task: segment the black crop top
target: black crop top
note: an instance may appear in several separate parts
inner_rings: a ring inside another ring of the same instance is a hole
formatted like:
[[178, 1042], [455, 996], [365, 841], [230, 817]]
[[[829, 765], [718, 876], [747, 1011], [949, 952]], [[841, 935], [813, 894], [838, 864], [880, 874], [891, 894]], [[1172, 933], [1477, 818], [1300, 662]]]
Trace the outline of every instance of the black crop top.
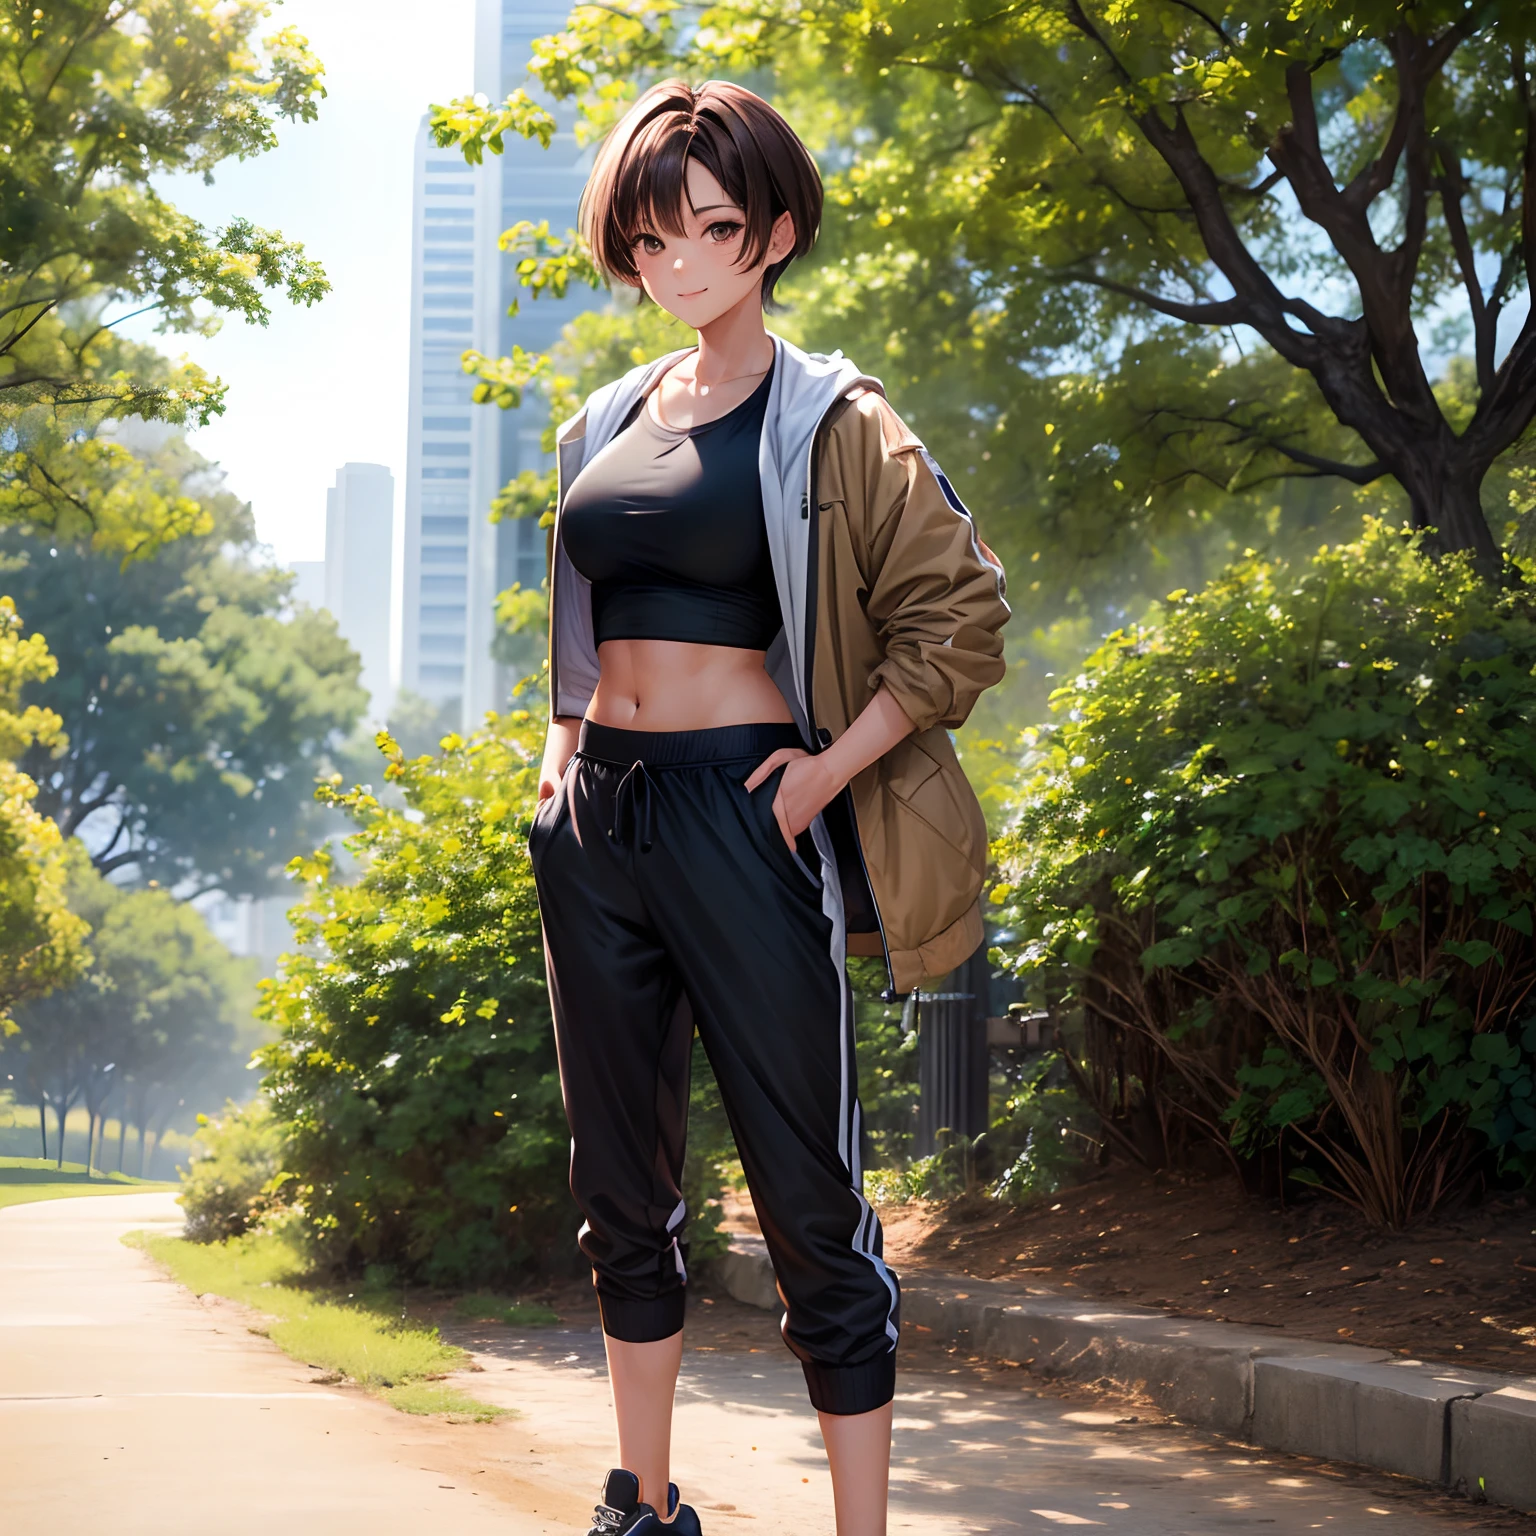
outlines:
[[568, 490], [561, 516], [563, 544], [575, 568], [591, 581], [595, 640], [656, 639], [765, 650], [783, 626], [766, 537], [759, 470], [759, 447], [772, 371], [751, 396], [723, 417], [685, 431], [661, 426], [652, 417], [643, 399], [620, 432], [584, 466]]

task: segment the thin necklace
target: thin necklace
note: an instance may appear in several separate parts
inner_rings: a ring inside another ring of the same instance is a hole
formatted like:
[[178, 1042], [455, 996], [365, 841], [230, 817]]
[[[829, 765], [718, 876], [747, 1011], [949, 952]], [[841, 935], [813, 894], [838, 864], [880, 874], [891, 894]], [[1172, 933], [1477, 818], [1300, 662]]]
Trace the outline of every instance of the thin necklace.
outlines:
[[717, 387], [728, 382], [734, 382], [740, 379], [759, 376], [768, 372], [772, 365], [772, 361], [762, 369], [751, 371], [724, 379], [715, 380], [713, 384], [701, 384], [695, 375], [696, 388], [701, 397], [707, 397], [712, 387]]

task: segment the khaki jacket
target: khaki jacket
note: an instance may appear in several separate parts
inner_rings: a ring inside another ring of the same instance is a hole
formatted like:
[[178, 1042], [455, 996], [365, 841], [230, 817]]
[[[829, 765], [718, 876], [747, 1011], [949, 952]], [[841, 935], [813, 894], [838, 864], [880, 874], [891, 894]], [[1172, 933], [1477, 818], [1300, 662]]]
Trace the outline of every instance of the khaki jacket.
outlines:
[[[903, 993], [960, 965], [983, 941], [979, 899], [987, 864], [987, 832], [978, 802], [957, 761], [948, 732], [962, 724], [982, 691], [1005, 674], [1001, 629], [1009, 616], [1001, 568], [980, 541], [973, 520], [920, 442], [886, 401], [879, 384], [843, 359], [807, 355], [775, 337], [777, 354], [760, 457], [765, 521], [786, 628], [766, 660], [811, 750], [820, 750], [841, 736], [883, 684], [914, 722], [915, 732], [854, 779], [847, 792], [851, 817], [827, 813], [812, 828], [823, 866], [824, 904], [848, 953], [885, 955], [894, 992]], [[599, 392], [558, 433], [561, 487], [550, 545], [550, 702], [556, 715], [582, 715], [598, 680], [589, 585], [564, 555], [560, 519], [565, 491], [584, 462], [612, 437], [636, 401], [681, 353], [642, 367]], [[838, 828], [851, 829], [854, 848], [839, 845]]]
[[[850, 787], [857, 831], [896, 992], [908, 992], [926, 978], [951, 971], [975, 951], [983, 937], [978, 901], [988, 862], [988, 838], [982, 811], [957, 759], [948, 732], [964, 723], [981, 692], [1004, 676], [1001, 629], [1008, 617], [1001, 568], [987, 560], [969, 515], [957, 511], [920, 442], [878, 392], [866, 391], [838, 406], [824, 429], [816, 459], [817, 613], [812, 687], [816, 725], [837, 739], [883, 684], [915, 724], [915, 732], [855, 778]], [[880, 936], [849, 931], [850, 953], [881, 954]]]

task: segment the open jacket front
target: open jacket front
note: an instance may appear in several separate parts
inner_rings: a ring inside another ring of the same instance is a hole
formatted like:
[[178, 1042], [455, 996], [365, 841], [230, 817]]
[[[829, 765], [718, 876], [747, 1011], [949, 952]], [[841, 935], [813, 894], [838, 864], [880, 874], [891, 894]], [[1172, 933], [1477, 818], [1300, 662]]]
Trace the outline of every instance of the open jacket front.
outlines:
[[[811, 827], [821, 859], [824, 910], [852, 954], [884, 954], [896, 993], [951, 970], [975, 951], [983, 936], [978, 900], [988, 859], [985, 820], [949, 740], [983, 690], [1004, 676], [1000, 631], [1009, 616], [1001, 569], [985, 556], [971, 518], [923, 446], [886, 402], [881, 385], [840, 356], [809, 355], [775, 336], [776, 357], [759, 454], [765, 524], [784, 624], [766, 664], [811, 752], [840, 737], [883, 684], [915, 723], [915, 732], [860, 774]], [[550, 552], [550, 691], [555, 715], [583, 716], [599, 679], [589, 585], [563, 550], [565, 492], [583, 465], [614, 436], [637, 401], [683, 353], [639, 367], [595, 393], [558, 434], [558, 499]]]

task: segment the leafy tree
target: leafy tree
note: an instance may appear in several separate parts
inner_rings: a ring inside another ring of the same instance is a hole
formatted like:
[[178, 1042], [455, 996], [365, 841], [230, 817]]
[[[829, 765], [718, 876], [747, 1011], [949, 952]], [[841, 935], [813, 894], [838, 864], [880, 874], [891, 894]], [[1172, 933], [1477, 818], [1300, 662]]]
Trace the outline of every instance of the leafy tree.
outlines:
[[18, 1003], [71, 979], [79, 968], [84, 924], [68, 910], [64, 849], [57, 825], [37, 811], [35, 782], [16, 766], [16, 759], [30, 750], [45, 754], [63, 747], [60, 717], [47, 708], [20, 702], [25, 688], [52, 677], [58, 664], [39, 635], [25, 636], [13, 600], [0, 597], [0, 1041], [11, 1031], [10, 1010]]
[[1360, 541], [1290, 565], [1249, 556], [1199, 594], [1175, 593], [1151, 624], [1114, 633], [1053, 701], [1054, 722], [1033, 734], [1014, 824], [998, 845], [1005, 879], [991, 894], [1013, 931], [999, 947], [1063, 1015], [1080, 1006], [1087, 1031], [1066, 1054], [1079, 1085], [1120, 1149], [1157, 1167], [1218, 1147], [1247, 1178], [1287, 1177], [1331, 1192], [1383, 1226], [1400, 1226], [1483, 1178], [1536, 1179], [1536, 1042], [1533, 854], [1536, 850], [1536, 608], [1527, 585], [1503, 591], [1479, 579], [1467, 554], [1432, 561], [1397, 529], [1373, 522]]
[[198, 1093], [222, 1095], [235, 1089], [257, 1035], [252, 1020], [255, 993], [250, 963], [232, 955], [210, 932], [198, 912], [161, 891], [128, 891], [100, 877], [78, 842], [72, 846], [69, 893], [72, 912], [91, 928], [82, 972], [72, 983], [22, 1005], [14, 1013], [19, 1032], [4, 1048], [21, 1066], [22, 1095], [52, 1106], [57, 1122], [57, 1160], [65, 1161], [65, 1118], [78, 1102], [87, 1109], [91, 1129], [86, 1155], [89, 1164], [109, 1099], [117, 1098], [121, 1123], [137, 1125], [140, 1172], [155, 1140], [187, 1096]]
[[95, 436], [104, 419], [133, 416], [198, 425], [222, 410], [223, 386], [190, 364], [172, 365], [152, 348], [122, 340], [113, 328], [127, 308], [156, 310], [162, 332], [212, 331], [226, 314], [264, 325], [273, 289], [297, 303], [311, 304], [328, 290], [322, 270], [296, 244], [240, 218], [211, 231], [170, 204], [156, 187], [168, 176], [191, 172], [209, 178], [225, 160], [256, 155], [276, 144], [276, 120], [310, 121], [323, 94], [321, 67], [297, 31], [282, 28], [258, 43], [254, 34], [271, 9], [265, 0], [58, 0], [43, 10], [14, 0], [0, 9], [0, 412], [0, 512], [123, 553], [143, 553], [189, 527], [190, 504], [96, 497], [115, 471], [132, 474], [135, 466], [122, 447]]
[[68, 747], [35, 746], [23, 761], [39, 781], [39, 809], [56, 820], [66, 836], [84, 836], [101, 873], [129, 870], [187, 895], [219, 888], [231, 895], [263, 895], [279, 888], [285, 862], [319, 836], [323, 813], [311, 797], [315, 778], [329, 769], [329, 754], [362, 715], [358, 659], [324, 612], [287, 608], [292, 576], [260, 560], [250, 509], [223, 488], [219, 473], [173, 436], [142, 450], [135, 461], [196, 506], [207, 531], [181, 537], [152, 559], [126, 563], [87, 540], [46, 542], [17, 530], [0, 531], [0, 552], [12, 567], [8, 580], [33, 624], [58, 640], [59, 668], [33, 684], [30, 697], [62, 718]]
[[[1022, 427], [1031, 459], [1056, 458], [1075, 499], [1123, 512], [1187, 498], [1198, 481], [1224, 493], [1288, 476], [1333, 478], [1347, 487], [1393, 481], [1419, 527], [1433, 527], [1443, 548], [1471, 548], [1486, 566], [1497, 547], [1480, 495], [1490, 470], [1522, 436], [1536, 407], [1536, 318], [1522, 311], [1533, 117], [1527, 59], [1536, 21], [1529, 8], [1390, 0], [1276, 7], [1245, 0], [1209, 8], [1168, 0], [1126, 5], [1047, 0], [1000, 8], [973, 0], [726, 0], [706, 6], [639, 0], [625, 8], [576, 6], [563, 32], [535, 44], [532, 72], [555, 97], [579, 99], [590, 132], [611, 121], [637, 83], [664, 73], [735, 75], [775, 91], [825, 157], [830, 204], [822, 283], [888, 326], [889, 358], [938, 397], [953, 357], [1001, 352], [1024, 380], [1012, 398], [964, 392], [956, 403], [996, 445]], [[523, 103], [477, 108], [466, 99], [438, 112], [439, 140], [494, 148], [489, 127], [538, 137], [544, 129]], [[1449, 402], [1436, 382], [1437, 358], [1461, 335], [1470, 340], [1476, 385]], [[1049, 402], [1058, 390], [1096, 408], [1071, 466]]]
[[[772, 69], [747, 67], [739, 56], [673, 56], [681, 35], [642, 6], [630, 18], [582, 7], [561, 37], [536, 46], [533, 67], [557, 93], [580, 93], [579, 133], [599, 131], [650, 73], [728, 74], [777, 97], [820, 156], [829, 194], [819, 246], [780, 288], [789, 305], [774, 327], [812, 350], [843, 350], [884, 380], [888, 395], [941, 459], [1011, 572], [1010, 680], [990, 693], [966, 734], [967, 760], [979, 782], [1006, 773], [1014, 748], [1012, 721], [1042, 713], [1054, 673], [1075, 665], [1095, 635], [1113, 627], [1173, 586], [1195, 586], [1248, 545], [1295, 550], [1354, 529], [1360, 512], [1382, 507], [1384, 486], [1348, 487], [1341, 506], [1337, 481], [1212, 473], [1190, 424], [1169, 427], [1180, 404], [1196, 413], [1213, 378], [1306, 414], [1347, 443], [1306, 381], [1261, 347], [1240, 360], [1172, 325], [1096, 341], [1079, 316], [1062, 317], [1060, 291], [1016, 304], [981, 286], [962, 239], [962, 208], [935, 195], [917, 206], [922, 177], [909, 177], [907, 205], [870, 212], [871, 176], [891, 192], [893, 145], [925, 164], [936, 153], [918, 140], [955, 126], [954, 92], [920, 78], [904, 82], [914, 101], [903, 116], [883, 81], [852, 73], [828, 78], [780, 27], [765, 35], [758, 57], [771, 56]], [[646, 302], [636, 307], [624, 289], [606, 313], [581, 315], [549, 355], [464, 356], [480, 400], [510, 409], [532, 388], [549, 400], [558, 421], [592, 388], [646, 357], [691, 341], [691, 333]], [[596, 278], [578, 239], [523, 223], [502, 236], [532, 297]], [[465, 98], [433, 113], [437, 139], [474, 157], [497, 149], [493, 129], [539, 134], [531, 102], [509, 113]], [[553, 502], [553, 475], [525, 473], [502, 491], [492, 515], [543, 515]], [[968, 189], [979, 209], [985, 186]]]
[[386, 1263], [435, 1283], [501, 1284], [545, 1252], [572, 1224], [566, 1181], [568, 1147], [546, 991], [537, 905], [525, 845], [536, 796], [541, 731], [524, 710], [467, 739], [449, 735], [440, 755], [410, 757], [384, 732], [385, 778], [403, 792], [407, 806], [395, 809], [363, 789], [323, 788], [322, 797], [355, 822], [345, 847], [363, 866], [359, 879], [343, 884], [329, 848], [294, 863], [310, 887], [294, 912], [297, 944], [265, 991], [262, 1013], [279, 1037], [261, 1051], [264, 1088], [288, 1138], [284, 1161], [311, 1236], [332, 1264]]

